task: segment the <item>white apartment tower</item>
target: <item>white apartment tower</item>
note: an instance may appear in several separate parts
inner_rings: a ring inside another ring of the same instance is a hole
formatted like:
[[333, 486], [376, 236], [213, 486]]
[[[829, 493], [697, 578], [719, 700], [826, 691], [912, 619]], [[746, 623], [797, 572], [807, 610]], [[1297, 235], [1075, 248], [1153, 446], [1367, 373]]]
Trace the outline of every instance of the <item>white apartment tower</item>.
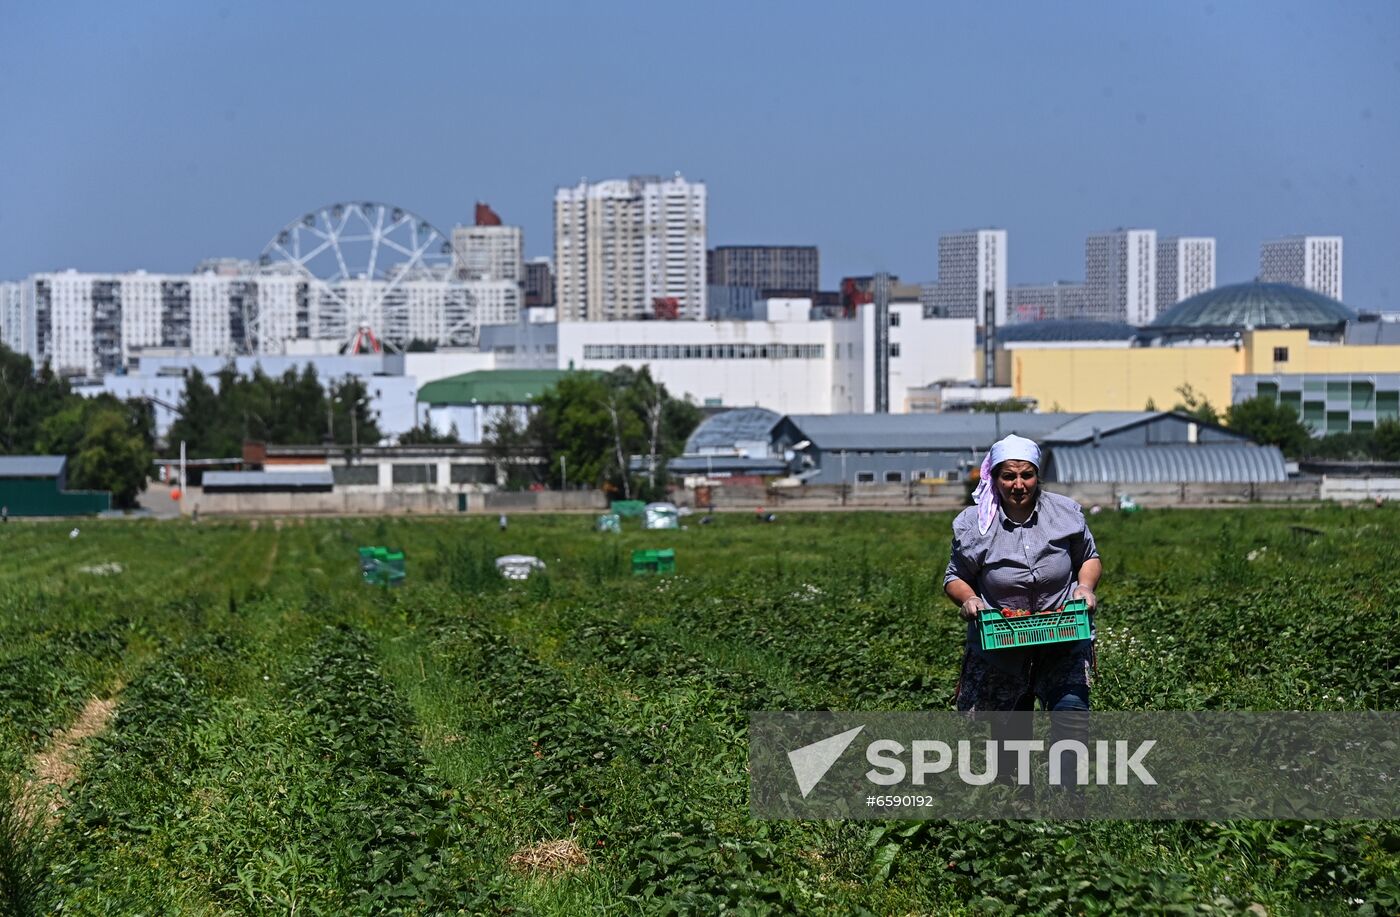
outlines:
[[459, 280], [505, 280], [524, 284], [523, 233], [520, 227], [499, 225], [456, 226], [451, 233]]
[[974, 318], [978, 326], [985, 326], [986, 293], [992, 290], [996, 325], [1005, 326], [1008, 317], [1007, 254], [1007, 231], [1000, 229], [981, 229], [940, 236], [938, 244], [938, 281], [932, 288], [926, 305], [932, 305], [932, 315], [950, 318]]
[[1085, 256], [1085, 283], [1090, 316], [1102, 320], [1122, 322], [1137, 326], [1149, 324], [1157, 314], [1156, 291], [1156, 231], [1148, 229], [1119, 229], [1112, 232], [1090, 235], [1086, 241]]
[[25, 311], [23, 307], [22, 284], [14, 282], [0, 282], [0, 343], [12, 350], [21, 353], [27, 352], [31, 347], [27, 342], [28, 328], [25, 321]]
[[706, 188], [702, 182], [688, 182], [678, 174], [674, 178], [636, 177], [556, 189], [555, 199], [555, 264], [556, 302], [561, 320], [615, 320], [651, 317], [668, 303], [673, 304], [679, 318], [699, 320], [705, 315], [706, 277]]
[[1341, 236], [1296, 236], [1263, 242], [1260, 252], [1259, 281], [1281, 283], [1302, 287], [1338, 300], [1342, 298], [1343, 241]]
[[1157, 279], [1156, 299], [1158, 311], [1164, 311], [1183, 300], [1216, 287], [1215, 251], [1215, 239], [1210, 237], [1166, 237], [1158, 240], [1156, 273]]

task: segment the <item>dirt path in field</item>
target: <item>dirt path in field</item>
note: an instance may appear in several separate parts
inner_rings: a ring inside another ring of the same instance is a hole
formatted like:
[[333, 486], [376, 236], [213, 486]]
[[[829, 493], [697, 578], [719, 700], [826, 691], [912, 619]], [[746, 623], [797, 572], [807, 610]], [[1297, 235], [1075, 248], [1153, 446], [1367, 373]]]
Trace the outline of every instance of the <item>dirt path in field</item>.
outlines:
[[281, 520], [276, 520], [274, 540], [269, 554], [263, 566], [264, 568], [259, 579], [259, 585], [265, 587], [270, 580], [274, 571], [280, 547], [281, 530], [282, 526]]
[[80, 713], [66, 729], [54, 735], [46, 748], [34, 756], [31, 762], [32, 776], [23, 788], [16, 805], [22, 817], [26, 819], [42, 816], [48, 824], [54, 822], [63, 804], [62, 795], [54, 789], [68, 787], [78, 777], [78, 759], [83, 745], [88, 739], [105, 731], [113, 719], [118, 703], [116, 696], [122, 686], [117, 684], [107, 698], [91, 697]]

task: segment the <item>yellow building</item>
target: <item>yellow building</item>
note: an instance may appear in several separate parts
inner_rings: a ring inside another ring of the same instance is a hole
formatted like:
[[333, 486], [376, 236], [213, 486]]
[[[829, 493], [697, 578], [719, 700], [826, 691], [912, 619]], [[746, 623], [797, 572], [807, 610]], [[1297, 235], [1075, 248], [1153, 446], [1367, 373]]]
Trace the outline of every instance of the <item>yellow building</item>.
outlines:
[[1222, 410], [1231, 403], [1232, 375], [1400, 373], [1400, 345], [1357, 346], [1344, 344], [1345, 324], [1357, 316], [1341, 303], [1308, 291], [1282, 285], [1253, 283], [1222, 287], [1180, 303], [1143, 331], [1138, 341], [1091, 342], [1009, 343], [997, 354], [997, 383], [1011, 386], [1014, 396], [1036, 398], [1042, 411], [1141, 410], [1150, 402], [1163, 411], [1180, 402], [1184, 385]]

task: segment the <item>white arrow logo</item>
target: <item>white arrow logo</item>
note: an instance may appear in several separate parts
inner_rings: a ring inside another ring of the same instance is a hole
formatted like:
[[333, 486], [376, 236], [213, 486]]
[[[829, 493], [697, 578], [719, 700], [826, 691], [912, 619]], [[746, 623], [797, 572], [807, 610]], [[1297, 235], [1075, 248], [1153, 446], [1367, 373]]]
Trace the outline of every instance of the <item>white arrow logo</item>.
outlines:
[[856, 737], [865, 727], [864, 725], [788, 752], [788, 757], [803, 798], [807, 797], [810, 792]]

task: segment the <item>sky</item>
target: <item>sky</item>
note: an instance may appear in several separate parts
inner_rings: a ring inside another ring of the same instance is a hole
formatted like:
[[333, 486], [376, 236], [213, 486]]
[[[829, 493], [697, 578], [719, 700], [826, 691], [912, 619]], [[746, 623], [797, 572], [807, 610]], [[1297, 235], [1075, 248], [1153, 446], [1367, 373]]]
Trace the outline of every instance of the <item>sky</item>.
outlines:
[[443, 230], [471, 221], [475, 201], [488, 201], [507, 223], [524, 227], [526, 256], [552, 255], [552, 200], [555, 187], [638, 174], [682, 175], [707, 183], [709, 244], [816, 244], [825, 288], [843, 276], [888, 270], [907, 282], [936, 280], [938, 235], [988, 225], [1007, 229], [1010, 283], [1082, 280], [1084, 236], [1122, 226], [1217, 238], [1218, 283], [1252, 280], [1262, 240], [1297, 234], [1343, 235], [1345, 301], [1357, 309], [1400, 309], [1400, 2], [1197, 0], [1146, 3], [756, 2], [419, 2], [86, 2], [0, 4], [0, 280], [56, 269], [187, 271], [204, 257], [257, 257], [282, 226], [332, 201], [384, 200], [421, 215]]

